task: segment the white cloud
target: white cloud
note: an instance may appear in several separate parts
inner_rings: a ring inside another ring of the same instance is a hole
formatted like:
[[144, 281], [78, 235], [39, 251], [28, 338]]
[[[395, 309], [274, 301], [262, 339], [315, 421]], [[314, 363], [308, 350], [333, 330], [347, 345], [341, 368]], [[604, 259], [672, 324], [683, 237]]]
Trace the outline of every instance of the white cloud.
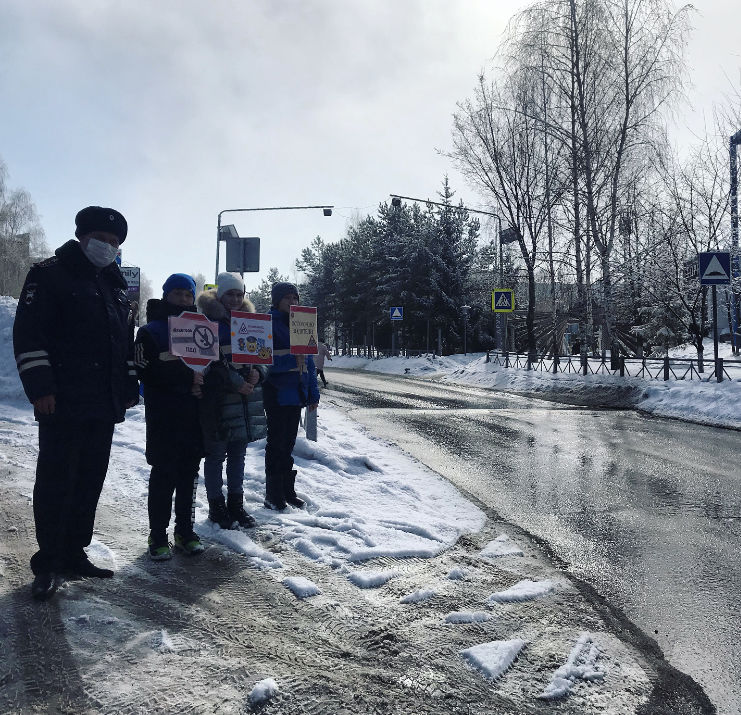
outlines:
[[[316, 211], [229, 215], [242, 234], [263, 237], [262, 268], [276, 265], [287, 274], [300, 251], [318, 234], [331, 241], [340, 237], [353, 211], [370, 212], [392, 192], [433, 197], [447, 171], [459, 196], [477, 205], [480, 200], [435, 148], [448, 148], [454, 104], [470, 95], [478, 72], [490, 60], [509, 18], [524, 2], [413, 0], [214, 1], [174, 0], [111, 2], [84, 0], [12, 0], [4, 4], [0, 40], [0, 83], [4, 100], [0, 148], [14, 184], [28, 188], [37, 204], [52, 248], [71, 236], [75, 211], [90, 202], [115, 206], [124, 212], [132, 228], [123, 259], [141, 267], [156, 287], [172, 271], [213, 272], [216, 215], [222, 208], [332, 203], [339, 207], [331, 220]], [[696, 56], [713, 43], [712, 66], [733, 61], [733, 39], [720, 0], [704, 12], [693, 47]], [[728, 46], [706, 38], [725, 26]], [[263, 274], [248, 277], [248, 284], [256, 284]]]

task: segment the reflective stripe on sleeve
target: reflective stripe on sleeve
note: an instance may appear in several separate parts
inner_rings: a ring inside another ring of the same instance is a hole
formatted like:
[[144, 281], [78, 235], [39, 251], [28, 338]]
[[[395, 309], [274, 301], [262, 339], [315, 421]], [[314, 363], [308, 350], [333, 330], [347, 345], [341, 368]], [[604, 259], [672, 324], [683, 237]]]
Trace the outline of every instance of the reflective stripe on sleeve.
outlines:
[[42, 349], [42, 350], [31, 351], [19, 354], [15, 356], [17, 364], [19, 364], [25, 360], [42, 357], [48, 358], [48, 352]]
[[29, 369], [41, 366], [52, 367], [48, 359], [41, 359], [28, 362], [18, 366], [18, 370], [19, 374], [20, 374]]
[[136, 343], [134, 347], [135, 358], [134, 363], [136, 365], [143, 368], [148, 365], [148, 360], [145, 358], [143, 345], [140, 343]]

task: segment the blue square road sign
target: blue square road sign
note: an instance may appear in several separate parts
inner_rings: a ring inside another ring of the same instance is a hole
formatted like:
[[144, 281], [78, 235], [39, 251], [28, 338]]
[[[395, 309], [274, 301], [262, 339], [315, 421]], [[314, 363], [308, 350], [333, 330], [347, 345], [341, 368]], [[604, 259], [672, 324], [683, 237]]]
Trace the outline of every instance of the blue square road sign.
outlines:
[[492, 301], [491, 308], [494, 313], [506, 313], [513, 312], [515, 308], [514, 290], [510, 289], [498, 289], [493, 291], [492, 292]]
[[730, 284], [731, 280], [731, 258], [729, 252], [703, 252], [698, 254], [700, 285], [717, 285]]

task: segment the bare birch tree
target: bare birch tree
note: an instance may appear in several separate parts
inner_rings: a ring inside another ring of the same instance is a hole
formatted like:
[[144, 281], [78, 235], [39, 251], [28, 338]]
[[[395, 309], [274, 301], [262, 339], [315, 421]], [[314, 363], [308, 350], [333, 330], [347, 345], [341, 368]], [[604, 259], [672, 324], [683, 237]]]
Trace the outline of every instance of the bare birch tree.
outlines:
[[12, 190], [8, 184], [8, 173], [5, 165], [0, 159], [0, 295], [19, 296], [27, 272], [34, 260], [44, 257], [46, 250], [43, 231], [40, 226], [34, 204], [29, 193], [22, 189]]
[[[536, 296], [535, 291], [535, 270], [543, 231], [547, 230], [550, 213], [560, 200], [563, 192], [562, 171], [556, 168], [560, 158], [558, 147], [549, 150], [541, 116], [544, 110], [540, 82], [527, 68], [522, 66], [513, 70], [502, 84], [491, 82], [481, 74], [473, 98], [460, 103], [454, 116], [453, 149], [450, 155], [462, 172], [502, 213], [516, 233], [528, 280], [527, 338], [529, 355], [534, 359], [537, 351], [534, 325]], [[552, 167], [548, 172], [544, 166]]]

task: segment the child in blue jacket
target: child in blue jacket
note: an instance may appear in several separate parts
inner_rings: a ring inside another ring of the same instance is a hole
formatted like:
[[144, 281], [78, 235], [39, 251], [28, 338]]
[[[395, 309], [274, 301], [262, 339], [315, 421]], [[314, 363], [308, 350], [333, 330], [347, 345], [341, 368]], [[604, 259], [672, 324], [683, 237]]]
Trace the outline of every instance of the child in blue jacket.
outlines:
[[175, 544], [188, 554], [198, 554], [205, 549], [193, 528], [194, 504], [201, 458], [204, 454], [199, 419], [199, 402], [203, 377], [169, 353], [168, 317], [187, 311], [195, 312], [195, 283], [191, 276], [180, 273], [171, 275], [163, 284], [163, 298], [149, 300], [147, 304], [147, 324], [139, 329], [135, 343], [135, 364], [144, 392], [146, 428], [146, 458], [151, 467], [148, 496], [149, 534], [149, 555], [154, 560], [165, 560], [171, 557], [167, 534], [172, 508], [172, 499], [175, 492]]
[[284, 510], [287, 504], [299, 508], [305, 504], [297, 495], [295, 489], [296, 472], [293, 468], [292, 452], [295, 444], [302, 408], [306, 406], [311, 410], [315, 410], [320, 400], [313, 356], [290, 355], [289, 318], [290, 305], [300, 305], [298, 289], [293, 283], [280, 282], [274, 284], [271, 291], [272, 305], [271, 309], [273, 333], [273, 365], [269, 367], [263, 389], [263, 396], [267, 422], [267, 439], [265, 455], [266, 489], [265, 506], [275, 510]]

